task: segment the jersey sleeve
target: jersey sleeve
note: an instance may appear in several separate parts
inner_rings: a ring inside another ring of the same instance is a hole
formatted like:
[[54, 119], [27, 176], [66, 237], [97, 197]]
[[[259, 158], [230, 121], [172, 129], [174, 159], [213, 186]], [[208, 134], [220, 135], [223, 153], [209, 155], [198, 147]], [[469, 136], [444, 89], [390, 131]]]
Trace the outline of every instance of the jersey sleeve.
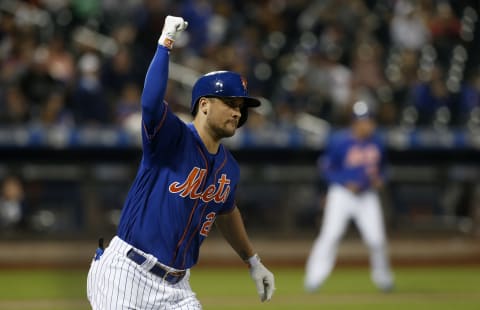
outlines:
[[224, 204], [222, 208], [218, 213], [219, 214], [227, 214], [231, 212], [235, 209], [236, 205], [235, 197], [236, 187], [237, 186], [235, 186], [230, 194], [228, 199], [227, 200]]
[[238, 164], [230, 153], [227, 154], [228, 159], [232, 164], [232, 171], [233, 175], [232, 175], [231, 179], [233, 183], [231, 187], [231, 191], [227, 199], [220, 210], [219, 210], [218, 214], [226, 214], [232, 212], [235, 208], [237, 204], [236, 203], [236, 195], [237, 185], [239, 181], [240, 177], [240, 169], [238, 165]]
[[161, 45], [158, 45], [157, 50], [148, 68], [145, 80], [141, 99], [142, 115], [142, 134], [144, 150], [147, 154], [158, 154], [157, 150], [161, 148], [166, 149], [174, 144], [174, 142], [179, 140], [186, 130], [185, 125], [169, 108], [165, 100], [165, 95], [168, 81], [169, 53], [168, 49]]
[[338, 183], [343, 184], [345, 181], [345, 176], [341, 173], [342, 169], [340, 154], [340, 147], [335, 134], [329, 140], [326, 147], [324, 155], [319, 160], [318, 166], [322, 174], [324, 179], [329, 183]]

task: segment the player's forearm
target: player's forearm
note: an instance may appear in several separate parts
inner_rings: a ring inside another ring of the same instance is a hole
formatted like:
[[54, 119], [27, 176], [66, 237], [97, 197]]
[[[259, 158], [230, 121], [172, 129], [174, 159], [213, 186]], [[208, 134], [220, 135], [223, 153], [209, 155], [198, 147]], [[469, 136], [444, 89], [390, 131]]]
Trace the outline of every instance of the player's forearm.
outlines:
[[164, 98], [165, 96], [168, 78], [168, 68], [169, 62], [168, 49], [161, 45], [158, 45], [157, 50], [151, 62], [146, 75], [141, 102], [143, 120], [148, 129], [153, 129], [161, 119], [165, 109]]
[[236, 252], [244, 261], [246, 260], [255, 254], [251, 243], [249, 239], [239, 210], [236, 207], [232, 212], [223, 215], [219, 215], [216, 220], [216, 225], [226, 240]]

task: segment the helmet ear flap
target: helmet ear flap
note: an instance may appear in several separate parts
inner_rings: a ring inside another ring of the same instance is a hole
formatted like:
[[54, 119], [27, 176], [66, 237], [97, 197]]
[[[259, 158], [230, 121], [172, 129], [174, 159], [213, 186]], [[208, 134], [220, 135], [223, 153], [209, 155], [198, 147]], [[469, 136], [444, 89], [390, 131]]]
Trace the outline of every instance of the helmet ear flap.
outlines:
[[192, 116], [195, 116], [198, 112], [199, 108], [199, 104], [198, 104], [200, 99], [199, 99], [195, 101], [196, 102], [192, 104], [192, 107], [191, 112]]
[[248, 118], [248, 107], [244, 106], [241, 110], [241, 116], [238, 123], [237, 128], [241, 127], [247, 120]]

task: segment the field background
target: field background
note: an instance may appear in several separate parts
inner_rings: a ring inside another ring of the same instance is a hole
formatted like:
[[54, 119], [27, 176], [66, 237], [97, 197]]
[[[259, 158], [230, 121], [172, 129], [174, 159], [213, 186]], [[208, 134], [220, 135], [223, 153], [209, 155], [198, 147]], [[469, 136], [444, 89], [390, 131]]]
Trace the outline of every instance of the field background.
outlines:
[[[390, 294], [379, 293], [370, 281], [367, 250], [357, 238], [346, 239], [340, 245], [337, 265], [331, 276], [318, 293], [311, 294], [305, 293], [302, 286], [303, 265], [313, 240], [291, 240], [257, 239], [253, 240], [264, 261], [275, 274], [277, 288], [272, 302], [261, 304], [247, 270], [224, 241], [214, 236], [208, 239], [202, 248], [201, 259], [198, 266], [192, 270], [191, 284], [205, 310], [236, 309], [261, 310], [278, 309], [325, 309], [334, 310], [338, 309], [439, 310], [480, 310], [480, 247], [476, 238], [464, 238], [404, 239], [393, 238], [390, 242], [390, 254], [396, 279], [396, 289]], [[72, 310], [89, 309], [85, 290], [88, 265], [94, 246], [89, 242], [79, 242], [67, 243], [58, 241], [24, 242], [0, 242], [0, 310]]]
[[[200, 266], [192, 272], [191, 283], [205, 309], [209, 310], [232, 309], [334, 309], [386, 309], [393, 310], [397, 309], [476, 310], [480, 309], [480, 267], [402, 267], [395, 270], [397, 282], [395, 291], [387, 294], [377, 292], [369, 280], [369, 270], [365, 267], [340, 267], [336, 269], [320, 291], [313, 294], [305, 293], [302, 288], [303, 269], [282, 267], [272, 268], [276, 275], [277, 289], [271, 302], [263, 304], [257, 298], [253, 284], [245, 269], [230, 267], [213, 268]], [[0, 272], [0, 309], [6, 310], [25, 309], [71, 310], [90, 309], [85, 297], [86, 269], [68, 270], [63, 269], [47, 270], [4, 270]]]

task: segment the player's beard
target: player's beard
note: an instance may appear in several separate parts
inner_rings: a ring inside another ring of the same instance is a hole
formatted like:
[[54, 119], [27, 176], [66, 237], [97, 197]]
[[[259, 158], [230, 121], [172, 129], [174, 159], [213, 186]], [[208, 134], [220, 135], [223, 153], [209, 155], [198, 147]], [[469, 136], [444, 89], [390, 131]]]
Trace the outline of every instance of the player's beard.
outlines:
[[210, 125], [211, 131], [215, 138], [219, 140], [223, 138], [225, 138], [232, 137], [235, 133], [237, 126], [238, 123], [235, 121], [229, 120], [231, 121], [226, 121], [221, 125], [216, 124], [212, 124]]

